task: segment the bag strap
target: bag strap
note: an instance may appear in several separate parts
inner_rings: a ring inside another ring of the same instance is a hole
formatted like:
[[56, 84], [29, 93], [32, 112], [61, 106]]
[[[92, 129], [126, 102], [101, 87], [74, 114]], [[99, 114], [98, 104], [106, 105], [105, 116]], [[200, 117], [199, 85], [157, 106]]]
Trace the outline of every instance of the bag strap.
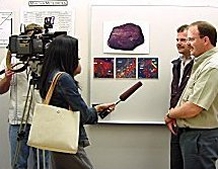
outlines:
[[63, 72], [62, 72], [58, 72], [54, 77], [48, 91], [45, 98], [43, 102], [43, 104], [49, 104], [50, 100], [52, 95], [57, 82], [59, 79], [62, 73], [63, 75]]

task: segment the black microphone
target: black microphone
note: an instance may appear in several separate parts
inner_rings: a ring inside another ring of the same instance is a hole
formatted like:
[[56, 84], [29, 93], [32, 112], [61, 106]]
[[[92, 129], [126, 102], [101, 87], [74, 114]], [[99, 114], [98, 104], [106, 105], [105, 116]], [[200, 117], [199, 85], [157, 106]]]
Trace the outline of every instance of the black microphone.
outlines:
[[[135, 92], [138, 88], [142, 86], [142, 82], [140, 81], [138, 82], [123, 93], [119, 96], [119, 100], [115, 103], [116, 105], [122, 101], [124, 101]], [[110, 109], [106, 109], [99, 113], [99, 115], [102, 119], [106, 117], [111, 111]]]

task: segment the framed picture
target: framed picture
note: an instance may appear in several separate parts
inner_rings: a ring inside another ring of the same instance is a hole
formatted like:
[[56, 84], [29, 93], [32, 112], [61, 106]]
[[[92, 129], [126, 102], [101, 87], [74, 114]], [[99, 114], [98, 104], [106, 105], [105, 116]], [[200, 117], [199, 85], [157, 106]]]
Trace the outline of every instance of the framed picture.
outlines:
[[106, 53], [114, 53], [133, 54], [149, 54], [149, 24], [145, 22], [141, 21], [105, 21], [103, 24], [103, 52]]

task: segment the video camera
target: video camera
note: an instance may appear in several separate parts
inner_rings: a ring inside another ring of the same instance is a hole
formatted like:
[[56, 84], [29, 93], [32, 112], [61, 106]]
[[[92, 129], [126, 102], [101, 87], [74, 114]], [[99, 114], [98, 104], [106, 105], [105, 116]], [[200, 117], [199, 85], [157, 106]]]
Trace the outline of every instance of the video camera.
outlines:
[[[15, 72], [20, 72], [24, 71], [28, 66], [32, 72], [32, 76], [36, 79], [40, 76], [41, 69], [43, 62], [45, 50], [47, 49], [49, 45], [55, 38], [56, 37], [60, 35], [67, 35], [67, 31], [60, 31], [52, 33], [49, 33], [49, 28], [53, 28], [54, 21], [55, 17], [53, 16], [51, 17], [45, 17], [44, 20], [44, 34], [43, 31], [43, 27], [40, 26], [36, 24], [31, 24], [26, 27], [21, 27], [21, 31], [20, 35], [13, 35], [9, 37], [9, 41], [7, 57], [6, 62], [7, 68]], [[16, 65], [11, 66], [11, 59], [12, 55], [19, 59], [20, 63], [14, 64]], [[0, 74], [4, 73], [4, 70], [0, 72], [0, 73]], [[19, 66], [22, 65], [24, 66]]]
[[43, 34], [42, 29], [42, 27], [37, 26], [39, 27], [33, 25], [31, 30], [34, 32], [30, 35], [27, 34], [28, 30], [24, 28], [25, 32], [21, 32], [21, 34], [19, 35], [12, 35], [9, 39], [9, 43], [8, 47], [12, 55], [14, 53], [16, 58], [20, 59], [20, 61], [34, 60], [38, 60], [43, 61], [45, 51], [50, 43], [54, 40], [54, 38], [60, 35], [66, 35], [67, 33], [66, 31], [62, 31], [51, 33], [49, 33], [49, 28], [53, 28], [54, 21], [55, 17], [53, 16], [51, 17], [45, 17], [44, 20], [44, 28], [45, 32]]

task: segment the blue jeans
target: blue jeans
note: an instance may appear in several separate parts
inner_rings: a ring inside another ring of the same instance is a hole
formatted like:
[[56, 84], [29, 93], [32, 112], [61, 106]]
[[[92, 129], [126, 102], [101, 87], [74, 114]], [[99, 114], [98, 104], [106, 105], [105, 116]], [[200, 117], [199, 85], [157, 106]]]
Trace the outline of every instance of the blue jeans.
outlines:
[[188, 130], [183, 130], [183, 131], [180, 136], [180, 145], [183, 159], [183, 163], [184, 169], [216, 169], [216, 161], [218, 158], [218, 129], [210, 129], [212, 130], [206, 129], [190, 129]]
[[[31, 149], [33, 152], [33, 169], [37, 169], [37, 150], [34, 148], [29, 147], [26, 143], [27, 143], [30, 127], [30, 125], [27, 125], [25, 130], [24, 133], [18, 136], [20, 125], [10, 125], [9, 128], [9, 137], [11, 152], [11, 165], [13, 169], [27, 169], [28, 167], [28, 159]], [[45, 154], [45, 159], [46, 169], [49, 169], [49, 155], [50, 153], [46, 151]], [[40, 150], [39, 156], [40, 162], [40, 169], [43, 169], [42, 151]], [[17, 148], [17, 152], [16, 150]], [[21, 146], [18, 146], [19, 145]], [[14, 164], [16, 165], [13, 165]]]

